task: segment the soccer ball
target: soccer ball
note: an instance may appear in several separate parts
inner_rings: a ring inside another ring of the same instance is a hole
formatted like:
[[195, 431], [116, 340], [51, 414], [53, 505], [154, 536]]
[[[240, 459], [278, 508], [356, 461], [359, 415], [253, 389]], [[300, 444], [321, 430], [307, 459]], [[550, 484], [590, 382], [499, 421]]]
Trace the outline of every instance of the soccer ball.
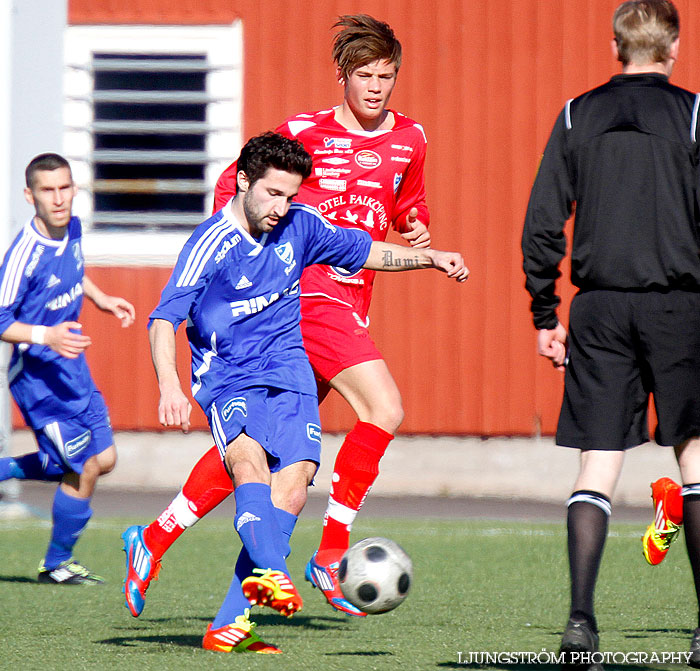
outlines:
[[404, 601], [410, 588], [412, 580], [412, 563], [410, 558], [398, 544], [391, 540], [379, 537], [363, 539], [355, 544], [346, 551], [341, 560], [338, 571], [338, 578], [341, 590], [347, 600], [361, 610], [370, 614], [380, 614], [394, 609]]

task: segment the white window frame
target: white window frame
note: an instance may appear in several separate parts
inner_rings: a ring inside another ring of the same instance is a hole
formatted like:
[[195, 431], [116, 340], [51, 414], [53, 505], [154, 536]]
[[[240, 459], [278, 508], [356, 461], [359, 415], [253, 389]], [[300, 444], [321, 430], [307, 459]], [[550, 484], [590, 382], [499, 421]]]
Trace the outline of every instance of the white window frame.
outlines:
[[90, 230], [93, 208], [90, 185], [93, 179], [90, 157], [93, 147], [92, 120], [92, 102], [93, 80], [91, 66], [94, 53], [181, 54], [204, 54], [214, 70], [207, 75], [207, 95], [214, 101], [207, 104], [206, 122], [211, 128], [205, 144], [209, 159], [205, 173], [205, 181], [210, 190], [206, 200], [207, 213], [211, 211], [214, 185], [222, 171], [237, 157], [242, 144], [243, 46], [241, 21], [223, 26], [155, 26], [149, 25], [107, 26], [67, 26], [64, 44], [64, 133], [63, 150], [72, 167], [75, 181], [80, 189], [74, 203], [74, 212], [83, 222], [83, 248], [87, 263], [93, 265], [172, 265], [191, 231], [173, 232], [156, 232], [136, 231], [113, 232]]

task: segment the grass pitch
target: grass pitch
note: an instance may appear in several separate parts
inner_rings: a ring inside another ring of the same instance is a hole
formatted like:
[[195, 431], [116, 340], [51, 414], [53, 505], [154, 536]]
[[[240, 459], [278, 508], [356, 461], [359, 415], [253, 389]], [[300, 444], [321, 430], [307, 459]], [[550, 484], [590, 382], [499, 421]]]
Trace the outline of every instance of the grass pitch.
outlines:
[[[463, 520], [358, 520], [352, 537], [387, 536], [399, 542], [414, 560], [414, 584], [406, 602], [391, 613], [360, 619], [338, 615], [303, 578], [304, 566], [319, 538], [319, 521], [302, 519], [295, 532], [289, 566], [305, 602], [303, 611], [288, 620], [270, 611], [253, 609], [260, 636], [283, 649], [284, 655], [268, 656], [213, 653], [200, 648], [201, 636], [217, 611], [229, 583], [239, 544], [232, 522], [208, 519], [187, 532], [166, 555], [160, 580], [152, 584], [143, 615], [134, 620], [124, 606], [121, 591], [124, 569], [120, 532], [135, 520], [94, 519], [77, 547], [77, 557], [109, 581], [104, 587], [57, 587], [37, 584], [35, 568], [45, 551], [49, 529], [47, 521], [0, 522], [1, 557], [0, 669], [43, 671], [123, 669], [153, 670], [246, 669], [361, 671], [392, 669], [555, 669], [552, 664], [515, 664], [496, 666], [467, 661], [474, 652], [556, 652], [567, 614], [568, 580], [563, 512], [561, 524]], [[690, 571], [682, 540], [676, 542], [664, 564], [653, 568], [644, 563], [639, 540], [643, 526], [612, 523], [597, 591], [602, 650], [621, 652], [686, 652], [697, 615]], [[605, 666], [608, 671], [686, 668], [662, 665]]]

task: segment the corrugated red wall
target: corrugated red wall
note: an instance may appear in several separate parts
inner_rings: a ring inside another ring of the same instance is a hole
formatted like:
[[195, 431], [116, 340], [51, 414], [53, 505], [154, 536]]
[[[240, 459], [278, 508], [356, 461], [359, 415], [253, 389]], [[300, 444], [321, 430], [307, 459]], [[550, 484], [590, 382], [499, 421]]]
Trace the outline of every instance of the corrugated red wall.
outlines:
[[[561, 0], [442, 0], [439, 4], [406, 0], [279, 0], [275, 2], [252, 0], [69, 0], [70, 23], [208, 24], [243, 20], [245, 49], [244, 136], [272, 128], [292, 113], [326, 107], [342, 100], [330, 60], [331, 26], [338, 14], [366, 12], [391, 23], [403, 44], [404, 60], [392, 105], [422, 122], [428, 135], [427, 187], [435, 248], [461, 250], [473, 273], [468, 283], [461, 287], [430, 271], [378, 278], [372, 314], [372, 330], [403, 393], [406, 409], [403, 432], [495, 435], [553, 432], [562, 390], [561, 376], [535, 354], [535, 337], [523, 284], [519, 243], [522, 221], [537, 164], [555, 117], [567, 99], [608, 79], [619, 68], [610, 55], [610, 19], [618, 0], [590, 0], [580, 3]], [[144, 326], [148, 311], [154, 306], [168, 273], [155, 269], [94, 269], [88, 272], [108, 290], [124, 294], [136, 303], [140, 317], [136, 328], [124, 333], [88, 308], [83, 321], [96, 342], [89, 354], [93, 371], [110, 404], [115, 427], [155, 428], [157, 389], [150, 363]], [[682, 23], [681, 56], [673, 81], [691, 89], [700, 88], [699, 60], [692, 50], [700, 33], [700, 3], [678, 0]], [[337, 398], [328, 400], [322, 412], [326, 431], [347, 430], [353, 418]], [[566, 282], [562, 293], [572, 295]]]

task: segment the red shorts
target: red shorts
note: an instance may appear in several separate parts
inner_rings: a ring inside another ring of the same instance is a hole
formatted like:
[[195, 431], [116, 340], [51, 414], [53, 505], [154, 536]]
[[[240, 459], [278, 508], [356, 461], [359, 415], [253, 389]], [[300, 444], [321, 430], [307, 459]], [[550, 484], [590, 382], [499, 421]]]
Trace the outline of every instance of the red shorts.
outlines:
[[369, 317], [364, 320], [349, 306], [321, 297], [301, 297], [301, 329], [305, 348], [318, 383], [326, 384], [340, 372], [356, 364], [383, 358], [368, 333]]

